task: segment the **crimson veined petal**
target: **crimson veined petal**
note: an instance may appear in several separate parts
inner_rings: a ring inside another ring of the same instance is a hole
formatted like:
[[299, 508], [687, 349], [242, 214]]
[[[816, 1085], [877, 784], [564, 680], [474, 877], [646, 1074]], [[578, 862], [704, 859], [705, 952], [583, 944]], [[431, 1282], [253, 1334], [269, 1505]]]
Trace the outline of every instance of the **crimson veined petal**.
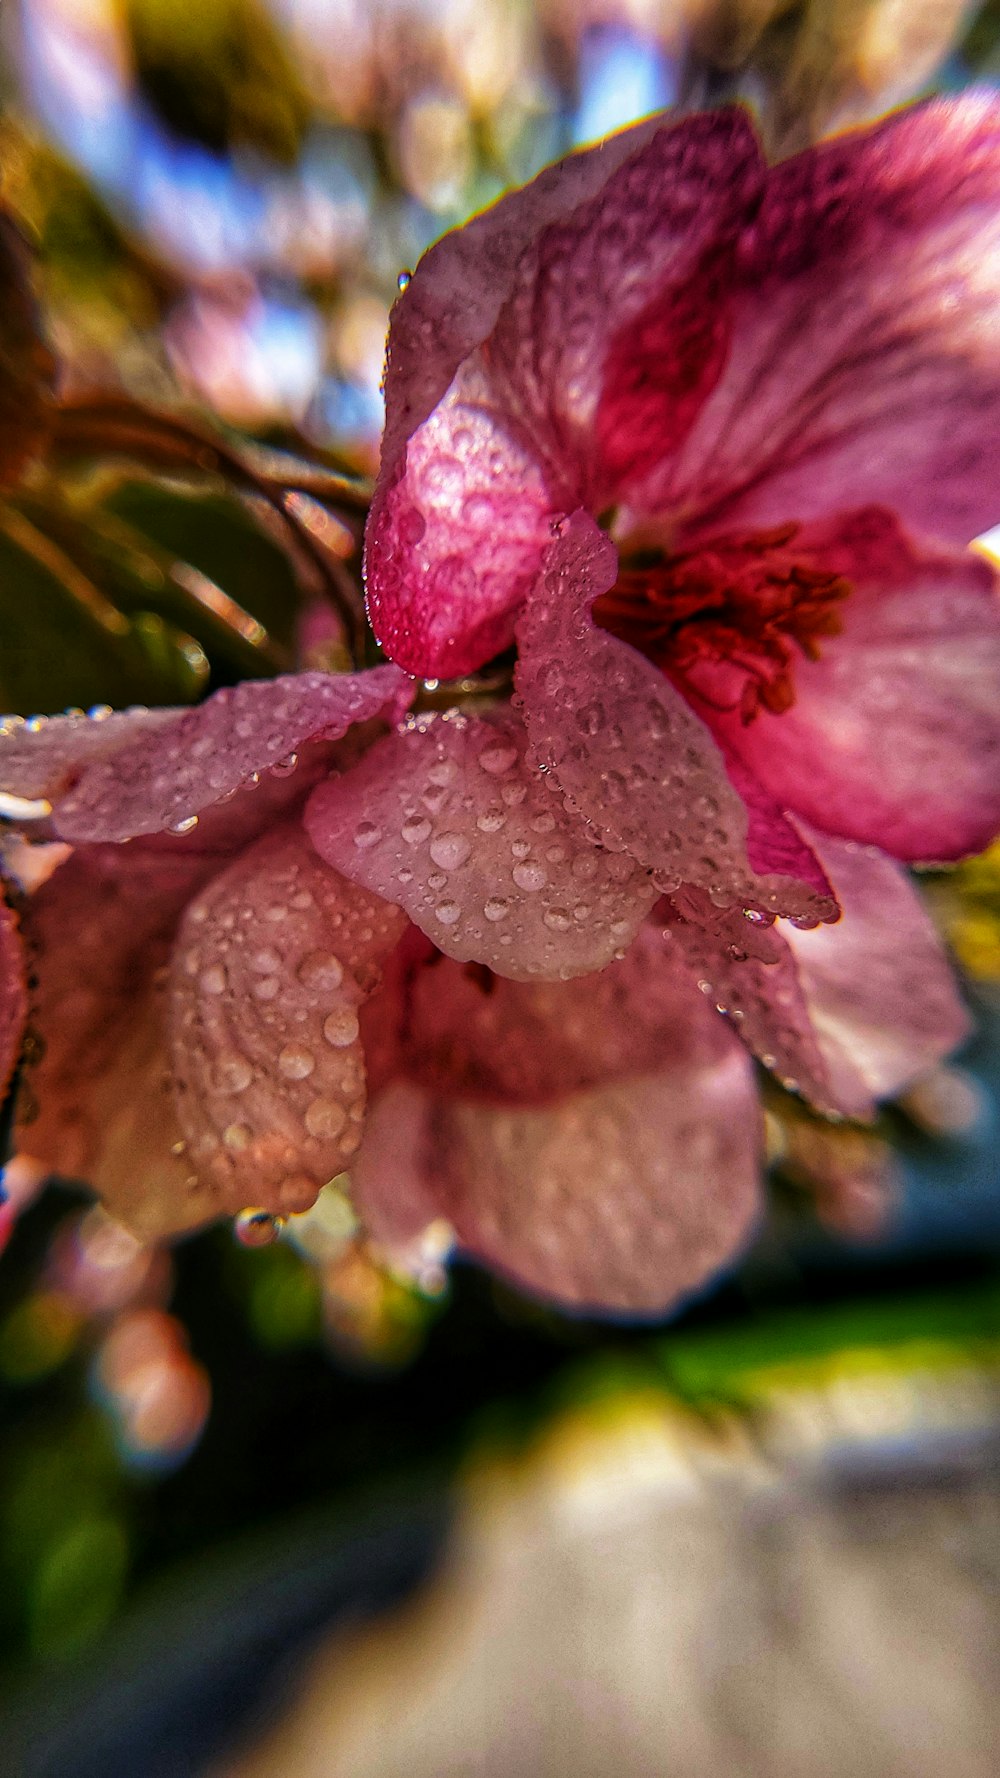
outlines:
[[741, 781], [747, 797], [741, 795], [709, 730], [667, 678], [632, 647], [597, 627], [590, 616], [591, 604], [614, 583], [618, 564], [615, 548], [584, 513], [578, 513], [564, 523], [547, 556], [540, 582], [518, 624], [519, 654], [516, 683], [534, 756], [556, 779], [570, 806], [608, 843], [623, 849], [665, 881], [703, 886], [717, 899], [806, 919], [830, 919], [836, 912], [836, 901], [812, 851], [785, 820], [781, 810], [752, 778]]
[[728, 360], [677, 454], [665, 456], [629, 494], [634, 508], [682, 513], [702, 534], [748, 523], [764, 525], [824, 516], [867, 500], [884, 504], [921, 529], [963, 545], [998, 519], [994, 440], [1000, 391], [1000, 103], [986, 91], [911, 108], [870, 129], [845, 133], [770, 169], [759, 209], [744, 230], [731, 308]]
[[[662, 455], [666, 432], [678, 444], [724, 361], [726, 331], [721, 293], [737, 232], [759, 190], [763, 168], [747, 115], [731, 109], [682, 119], [665, 127], [643, 125], [582, 156], [572, 156], [430, 251], [392, 315], [386, 384], [387, 418], [381, 472], [366, 539], [367, 586], [373, 625], [389, 655], [416, 672], [444, 677], [474, 668], [510, 642], [512, 614], [525, 596], [546, 543], [548, 514], [616, 499], [641, 453]], [[624, 370], [614, 356], [623, 329], [633, 326], [640, 340]], [[614, 410], [601, 392], [614, 381]]]
[[303, 819], [317, 849], [335, 868], [401, 906], [441, 951], [462, 961], [477, 961], [514, 980], [540, 976], [566, 978], [600, 968], [630, 943], [657, 895], [645, 872], [626, 856], [610, 853], [591, 842], [581, 822], [566, 812], [550, 784], [526, 759], [524, 729], [509, 708], [500, 706], [483, 718], [459, 714], [421, 718], [377, 743], [349, 773], [329, 780], [312, 794]]
[[746, 1044], [788, 1084], [825, 1111], [857, 1117], [870, 1117], [878, 1100], [896, 1094], [952, 1050], [968, 1032], [968, 1020], [935, 929], [904, 869], [877, 852], [809, 830], [809, 838], [834, 884], [843, 912], [837, 924], [804, 932], [782, 922], [769, 931], [748, 935], [745, 921], [720, 915], [714, 930], [708, 918], [680, 919], [674, 926], [675, 943], [713, 1002], [727, 1012]]
[[384, 714], [397, 718], [409, 701], [413, 685], [397, 668], [387, 665], [362, 674], [305, 673], [226, 687], [190, 710], [117, 712], [100, 721], [72, 715], [40, 719], [38, 723], [6, 725], [0, 733], [0, 789], [53, 802], [53, 829], [70, 841], [122, 840], [178, 827], [269, 769], [280, 769], [303, 744], [343, 736], [353, 726]]
[[778, 800], [828, 832], [872, 844], [905, 860], [945, 861], [985, 847], [1000, 826], [1000, 601], [991, 564], [975, 553], [908, 538], [892, 514], [870, 507], [803, 528], [796, 542], [806, 558], [844, 577], [852, 589], [840, 608], [841, 633], [815, 659], [796, 662], [794, 705], [778, 717], [761, 710], [746, 726], [736, 717], [706, 713], [723, 745], [739, 757]]
[[398, 909], [332, 871], [320, 861], [296, 823], [264, 837], [212, 880], [187, 908], [172, 954], [170, 984], [170, 1034], [177, 1113], [186, 1141], [189, 1166], [215, 1193], [217, 1211], [237, 1212], [248, 1204], [284, 1214], [309, 1208], [323, 1184], [340, 1172], [358, 1145], [365, 1102], [365, 1073], [357, 1010], [379, 980], [381, 963], [399, 939], [404, 921]]

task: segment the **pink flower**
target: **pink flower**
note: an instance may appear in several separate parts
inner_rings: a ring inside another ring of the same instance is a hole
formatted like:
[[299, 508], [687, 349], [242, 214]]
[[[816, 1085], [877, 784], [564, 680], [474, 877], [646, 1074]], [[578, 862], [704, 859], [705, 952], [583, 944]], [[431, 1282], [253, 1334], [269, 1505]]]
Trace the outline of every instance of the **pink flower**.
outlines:
[[[463, 695], [464, 707], [404, 717], [414, 689], [395, 666], [338, 678], [316, 673], [224, 691], [196, 710], [52, 721], [0, 736], [0, 790], [52, 804], [49, 832], [77, 848], [28, 902], [24, 922], [40, 978], [32, 1018], [47, 1046], [28, 1083], [40, 1107], [22, 1142], [48, 1166], [92, 1177], [115, 1211], [152, 1233], [251, 1206], [294, 1213], [346, 1167], [364, 1228], [391, 1253], [443, 1218], [466, 1250], [533, 1290], [568, 1304], [656, 1312], [704, 1281], [742, 1242], [758, 1213], [761, 1125], [749, 1050], [822, 1109], [861, 1118], [960, 1040], [965, 1020], [936, 937], [898, 859], [953, 856], [986, 840], [996, 825], [996, 611], [989, 568], [956, 547], [990, 520], [984, 417], [994, 411], [983, 231], [994, 227], [987, 107], [929, 108], [765, 172], [742, 113], [642, 127], [552, 170], [434, 249], [418, 269], [392, 326], [384, 462], [367, 540], [371, 612], [390, 651], [405, 668], [436, 676], [473, 669], [517, 639], [515, 705]], [[902, 526], [921, 516], [944, 541], [913, 541]]]
[[392, 314], [383, 466], [367, 536], [371, 620], [389, 655], [413, 672], [443, 676], [471, 671], [517, 639], [516, 687], [533, 755], [600, 838], [673, 885], [684, 883], [767, 913], [826, 919], [835, 911], [816, 854], [787, 815], [907, 861], [948, 860], [985, 846], [1000, 824], [1000, 626], [992, 571], [964, 546], [1000, 516], [995, 450], [1000, 390], [1000, 102], [987, 95], [916, 108], [767, 168], [741, 110], [641, 125], [551, 169], [430, 250]]

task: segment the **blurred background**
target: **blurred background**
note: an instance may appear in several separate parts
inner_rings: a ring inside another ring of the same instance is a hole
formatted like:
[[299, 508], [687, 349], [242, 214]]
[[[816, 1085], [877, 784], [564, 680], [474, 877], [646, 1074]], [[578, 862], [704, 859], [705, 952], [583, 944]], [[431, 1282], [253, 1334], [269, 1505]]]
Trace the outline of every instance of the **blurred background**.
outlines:
[[[0, 1770], [45, 1775], [350, 1772], [656, 1771], [667, 1731], [650, 1699], [668, 1667], [681, 1699], [703, 1684], [661, 1633], [680, 1596], [712, 1602], [686, 1621], [699, 1648], [731, 1648], [710, 1708], [731, 1725], [725, 1769], [770, 1771], [749, 1693], [730, 1684], [739, 1631], [767, 1662], [779, 1597], [796, 1621], [787, 1668], [766, 1667], [776, 1698], [789, 1674], [815, 1729], [834, 1676], [852, 1694], [843, 1624], [861, 1619], [880, 1650], [903, 1623], [913, 1660], [930, 1661], [928, 1629], [954, 1605], [953, 1668], [925, 1668], [969, 1749], [996, 1651], [981, 1604], [996, 1582], [997, 1375], [1000, 1364], [1000, 852], [925, 882], [978, 1019], [973, 1041], [869, 1130], [824, 1124], [768, 1086], [769, 1221], [741, 1267], [665, 1327], [600, 1324], [556, 1315], [466, 1267], [403, 1281], [373, 1263], [336, 1192], [264, 1249], [216, 1228], [172, 1250], [142, 1248], [69, 1184], [38, 1196], [21, 1180], [0, 1212]], [[876, 113], [897, 98], [1000, 74], [1000, 6], [913, 6], [919, 42], [890, 5], [712, 5], [700, 0], [9, 0], [0, 11], [0, 194], [31, 243], [38, 300], [66, 421], [28, 471], [0, 444], [0, 706], [20, 710], [193, 700], [215, 685], [301, 663], [341, 665], [336, 593], [355, 581], [365, 482], [377, 466], [384, 336], [394, 293], [432, 239], [561, 153], [677, 99], [746, 92], [780, 143], [808, 110], [823, 124]], [[572, 1700], [533, 1740], [505, 1741], [503, 1698], [517, 1699], [519, 1659], [550, 1664], [551, 1696]], [[883, 1757], [838, 1743], [839, 1765], [795, 1764], [803, 1727], [789, 1719], [778, 1770], [922, 1771], [919, 1725]], [[0, 325], [0, 363], [20, 362], [22, 318], [10, 284]], [[723, 1770], [710, 1747], [677, 1740], [671, 1771]], [[393, 1633], [343, 1628], [409, 1599]], [[300, 1695], [282, 1739], [243, 1749]], [[724, 1548], [728, 1572], [747, 1577], [739, 1613], [718, 1581]], [[339, 479], [340, 493], [289, 468], [306, 461]], [[434, 1733], [402, 1701], [434, 1697]], [[920, 1555], [929, 1580], [894, 1595]], [[308, 1754], [341, 1742], [353, 1722], [350, 1758]], [[827, 1652], [813, 1671], [802, 1651], [814, 1631]], [[340, 1639], [316, 1668], [312, 1650], [333, 1629]], [[861, 1575], [852, 1600], [836, 1593], [843, 1572]]]

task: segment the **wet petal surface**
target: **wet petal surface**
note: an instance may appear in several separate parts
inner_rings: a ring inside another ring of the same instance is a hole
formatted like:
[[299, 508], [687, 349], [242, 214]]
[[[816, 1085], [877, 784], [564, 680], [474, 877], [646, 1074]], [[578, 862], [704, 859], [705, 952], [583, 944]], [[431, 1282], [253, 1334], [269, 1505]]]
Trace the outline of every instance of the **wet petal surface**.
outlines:
[[615, 547], [582, 512], [564, 524], [549, 553], [539, 585], [517, 627], [521, 650], [515, 681], [535, 759], [556, 778], [567, 802], [607, 843], [626, 850], [668, 885], [691, 883], [705, 888], [722, 904], [734, 902], [814, 920], [829, 918], [837, 907], [818, 863], [761, 787], [754, 786], [750, 810], [727, 774], [725, 760], [708, 730], [666, 678], [634, 649], [595, 626], [589, 613], [593, 600], [613, 584], [616, 572]]
[[178, 1112], [192, 1168], [216, 1192], [219, 1209], [235, 1213], [247, 1205], [287, 1213], [307, 1209], [324, 1183], [341, 1171], [358, 1145], [365, 1100], [365, 1073], [357, 1009], [378, 982], [381, 962], [398, 940], [404, 923], [399, 911], [323, 866], [296, 825], [265, 837], [214, 879], [186, 911], [171, 962], [171, 1045]]
[[461, 961], [475, 960], [512, 979], [565, 978], [597, 969], [627, 947], [656, 896], [646, 876], [631, 860], [592, 845], [581, 823], [567, 814], [544, 777], [526, 763], [524, 730], [509, 709], [502, 707], [484, 718], [454, 714], [421, 718], [375, 745], [349, 773], [318, 788], [307, 806], [305, 823], [318, 852], [340, 871], [399, 904], [442, 952]]

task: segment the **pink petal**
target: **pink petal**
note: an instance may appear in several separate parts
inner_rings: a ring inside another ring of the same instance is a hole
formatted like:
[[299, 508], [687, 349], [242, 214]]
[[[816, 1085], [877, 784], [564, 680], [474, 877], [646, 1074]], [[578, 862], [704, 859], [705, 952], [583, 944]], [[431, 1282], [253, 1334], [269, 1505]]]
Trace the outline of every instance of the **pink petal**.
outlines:
[[443, 1182], [447, 1216], [469, 1253], [530, 1291], [574, 1308], [660, 1313], [706, 1281], [745, 1241], [759, 1209], [760, 1122], [751, 1069], [735, 1047], [694, 1066], [676, 1062], [656, 1073], [595, 1087], [547, 1108], [503, 1108], [458, 1101], [440, 1103], [433, 1131], [437, 1167]]
[[357, 1009], [378, 981], [380, 963], [400, 937], [403, 922], [398, 910], [337, 876], [317, 859], [296, 825], [266, 836], [210, 883], [188, 908], [175, 945], [171, 969], [171, 1040], [178, 1112], [193, 1169], [214, 1189], [218, 1211], [254, 1206], [284, 1212], [304, 1210], [357, 1149], [365, 1100], [365, 1075]]
[[615, 548], [584, 513], [565, 522], [549, 553], [539, 585], [518, 624], [519, 655], [516, 684], [533, 753], [541, 766], [555, 775], [568, 803], [607, 844], [623, 849], [669, 884], [689, 883], [706, 887], [717, 898], [812, 920], [832, 917], [836, 905], [816, 860], [761, 789], [746, 781], [748, 805], [729, 779], [723, 757], [704, 724], [665, 677], [638, 652], [592, 623], [590, 604], [614, 584], [618, 567]]
[[598, 972], [567, 982], [514, 982], [436, 955], [411, 971], [405, 1001], [404, 1035], [396, 1065], [423, 1086], [443, 1097], [458, 1095], [500, 1103], [540, 1104], [629, 1075], [648, 1073], [677, 1058], [687, 1066], [699, 1058], [714, 1059], [719, 1053], [718, 1019], [705, 1020], [699, 1003], [692, 1027], [692, 977], [666, 954], [660, 925], [645, 923], [624, 957]]
[[728, 1012], [744, 1040], [791, 1088], [798, 1088], [821, 1109], [861, 1118], [871, 1114], [877, 1100], [895, 1094], [954, 1048], [968, 1032], [968, 1021], [936, 932], [906, 873], [889, 858], [809, 830], [809, 837], [835, 887], [844, 912], [839, 923], [807, 932], [781, 924], [768, 933], [754, 933], [752, 955], [734, 915], [722, 916], [714, 934], [704, 919], [676, 922], [674, 932], [679, 951], [719, 1008]]
[[626, 958], [584, 982], [519, 985], [495, 979], [490, 991], [471, 966], [462, 970], [449, 960], [414, 966], [406, 999], [406, 1028], [400, 1063], [413, 1077], [396, 1079], [379, 1094], [351, 1171], [353, 1197], [368, 1234], [391, 1248], [411, 1240], [434, 1219], [447, 1219], [471, 1254], [533, 1291], [575, 1306], [641, 1311], [662, 1310], [728, 1259], [757, 1212], [760, 1121], [748, 1060], [654, 926], [647, 924]]
[[210, 858], [183, 855], [175, 842], [155, 840], [88, 848], [70, 856], [29, 900], [24, 918], [38, 984], [33, 998], [31, 1028], [41, 1043], [30, 1047], [19, 1098], [19, 1151], [53, 1172], [89, 1182], [116, 1216], [145, 1238], [160, 1238], [207, 1220], [217, 1209], [177, 1150], [181, 1135], [169, 1093], [161, 985], [176, 923], [186, 901], [215, 866]]
[[[0, 897], [0, 1104], [3, 1099], [19, 1056], [27, 1009], [24, 949], [16, 915]], [[4, 1159], [0, 1154], [0, 1172]]]
[[[418, 673], [450, 676], [473, 668], [510, 643], [513, 612], [528, 591], [547, 541], [548, 514], [580, 505], [604, 506], [638, 458], [663, 455], [665, 427], [677, 444], [722, 366], [726, 327], [708, 303], [719, 277], [711, 267], [731, 242], [762, 177], [757, 145], [744, 113], [732, 110], [684, 119], [670, 128], [643, 125], [583, 157], [572, 157], [431, 251], [391, 319], [383, 468], [368, 531], [367, 580], [373, 626], [391, 656]], [[624, 324], [640, 336], [626, 373], [615, 358], [612, 333]], [[615, 399], [597, 424], [602, 385], [613, 372]]]
[[280, 768], [307, 742], [344, 736], [352, 726], [386, 714], [397, 718], [409, 701], [410, 683], [392, 666], [354, 675], [303, 674], [223, 688], [203, 704], [188, 710], [124, 713], [99, 723], [73, 716], [48, 718], [36, 734], [22, 726], [0, 736], [0, 788], [21, 795], [57, 799], [52, 826], [61, 837], [74, 841], [122, 840], [178, 827], [269, 769]]
[[857, 505], [860, 498], [892, 507], [917, 528], [964, 544], [1000, 517], [995, 462], [1000, 363], [997, 305], [1000, 264], [1000, 107], [995, 95], [982, 92], [913, 108], [870, 130], [845, 133], [770, 170], [762, 204], [745, 232], [731, 318], [732, 340], [728, 363], [678, 454], [629, 491], [634, 508], [694, 512], [700, 532], [809, 519]]
[[573, 976], [599, 968], [628, 945], [655, 898], [655, 891], [632, 861], [592, 845], [580, 823], [566, 813], [545, 779], [526, 763], [524, 731], [509, 709], [499, 708], [480, 718], [458, 714], [421, 718], [375, 745], [351, 771], [315, 790], [306, 809], [306, 827], [319, 853], [345, 875], [399, 904], [441, 951], [462, 961], [475, 960], [512, 979]]
[[350, 1167], [351, 1199], [367, 1234], [389, 1252], [405, 1246], [419, 1236], [429, 1224], [443, 1215], [442, 1200], [429, 1139], [432, 1099], [410, 1080], [398, 1079], [387, 1085], [372, 1101], [365, 1118], [362, 1143]]
[[905, 860], [947, 860], [984, 848], [1000, 828], [1000, 609], [993, 570], [978, 555], [910, 541], [889, 513], [866, 509], [802, 531], [801, 540], [812, 561], [848, 579], [854, 589], [842, 606], [843, 634], [824, 644], [820, 660], [795, 663], [796, 704], [779, 717], [762, 710], [745, 728], [736, 719], [718, 718], [715, 732], [779, 801], [829, 831], [878, 846]]
[[47, 799], [54, 802], [64, 795], [88, 768], [111, 759], [176, 722], [178, 711], [171, 709], [147, 710], [142, 707], [113, 713], [107, 706], [97, 706], [90, 715], [79, 713], [53, 717], [35, 716], [28, 719], [10, 714], [0, 719], [0, 792], [26, 799]]

